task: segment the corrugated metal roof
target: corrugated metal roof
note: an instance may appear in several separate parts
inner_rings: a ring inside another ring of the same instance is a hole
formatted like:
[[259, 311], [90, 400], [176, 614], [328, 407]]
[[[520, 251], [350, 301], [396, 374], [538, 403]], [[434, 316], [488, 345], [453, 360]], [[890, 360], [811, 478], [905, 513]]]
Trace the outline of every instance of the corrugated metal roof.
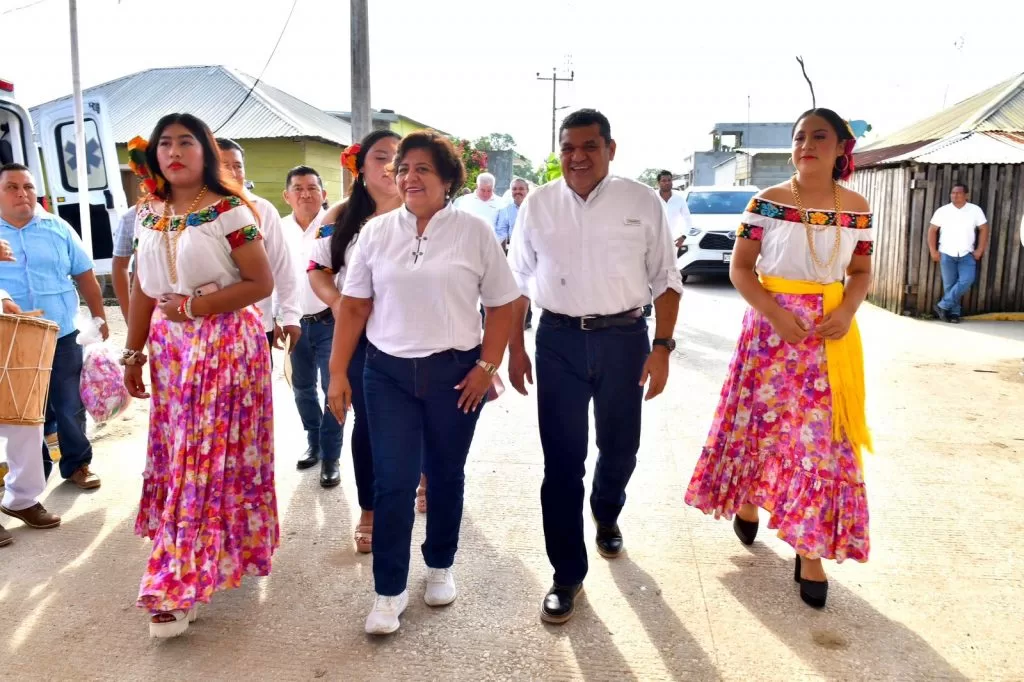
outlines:
[[[129, 75], [85, 90], [85, 96], [97, 94], [104, 96], [108, 103], [115, 142], [124, 144], [136, 135], [148, 137], [159, 118], [168, 113], [187, 111], [205, 121], [219, 136], [238, 139], [287, 138], [312, 138], [344, 146], [351, 144], [351, 125], [285, 92], [260, 82], [246, 100], [246, 94], [255, 82], [254, 78], [225, 66], [192, 66], [152, 69]], [[68, 100], [69, 96], [31, 108], [34, 119], [40, 110]], [[244, 101], [236, 114], [230, 115]]]
[[[955, 143], [964, 139], [956, 136], [971, 132], [995, 132], [1024, 133], [1024, 74], [1020, 74], [979, 93], [939, 113], [896, 132], [858, 151], [856, 159], [859, 166], [863, 167], [885, 163], [898, 163], [897, 159], [905, 159], [908, 153], [934, 143], [943, 142], [948, 138]], [[983, 157], [988, 149], [997, 157], [1001, 154], [998, 147], [980, 147], [989, 143], [982, 141], [973, 143], [967, 147], [957, 145], [957, 150], [980, 152]], [[954, 163], [967, 163], [968, 161], [943, 161]]]
[[888, 163], [912, 162], [938, 164], [1024, 164], [1024, 136], [1007, 135], [998, 133], [968, 132], [955, 134], [922, 147], [914, 151], [889, 159]]

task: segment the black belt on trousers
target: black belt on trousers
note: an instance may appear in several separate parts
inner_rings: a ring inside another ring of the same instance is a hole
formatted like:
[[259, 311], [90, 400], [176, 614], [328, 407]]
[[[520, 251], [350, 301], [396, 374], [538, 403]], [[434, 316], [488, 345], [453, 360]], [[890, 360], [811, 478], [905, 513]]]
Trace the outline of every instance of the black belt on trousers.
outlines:
[[608, 315], [588, 315], [580, 317], [575, 317], [544, 310], [541, 317], [542, 323], [546, 317], [549, 321], [578, 328], [585, 331], [593, 331], [613, 327], [622, 327], [634, 325], [641, 317], [642, 308], [636, 308], [631, 310], [620, 313]]
[[329, 307], [318, 313], [310, 315], [303, 315], [300, 321], [312, 323], [324, 320], [332, 316], [332, 312], [330, 307]]

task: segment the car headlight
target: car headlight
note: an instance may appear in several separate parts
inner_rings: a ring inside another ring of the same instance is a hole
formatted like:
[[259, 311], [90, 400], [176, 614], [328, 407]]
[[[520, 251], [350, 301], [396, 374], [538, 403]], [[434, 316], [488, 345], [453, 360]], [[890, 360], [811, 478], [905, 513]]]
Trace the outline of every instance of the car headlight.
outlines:
[[696, 236], [700, 234], [701, 232], [700, 228], [696, 227], [692, 227], [687, 232], [688, 236]]

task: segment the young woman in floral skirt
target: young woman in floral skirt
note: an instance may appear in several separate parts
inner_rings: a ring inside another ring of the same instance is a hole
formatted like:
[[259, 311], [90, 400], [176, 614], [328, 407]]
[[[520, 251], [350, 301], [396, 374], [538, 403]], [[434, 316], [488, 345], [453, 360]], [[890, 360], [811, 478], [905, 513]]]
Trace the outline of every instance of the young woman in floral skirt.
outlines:
[[822, 559], [866, 561], [869, 553], [868, 510], [860, 453], [872, 447], [865, 421], [863, 365], [860, 337], [854, 317], [870, 286], [873, 239], [872, 215], [864, 197], [837, 184], [852, 175], [855, 138], [846, 122], [832, 110], [819, 108], [802, 114], [793, 129], [792, 160], [797, 172], [791, 180], [765, 190], [752, 200], [742, 219], [731, 265], [731, 280], [750, 305], [709, 436], [686, 493], [686, 502], [706, 513], [733, 519], [735, 532], [744, 544], [753, 544], [758, 529], [759, 507], [769, 512], [768, 526], [796, 550], [794, 577], [806, 604], [820, 608], [826, 603], [828, 585]]
[[269, 351], [256, 303], [270, 295], [274, 283], [257, 221], [240, 188], [222, 174], [219, 152], [210, 129], [190, 114], [170, 114], [159, 121], [148, 143], [137, 138], [130, 146], [133, 164], [144, 177], [149, 196], [140, 203], [136, 226], [137, 277], [130, 305], [128, 337], [123, 357], [126, 385], [133, 396], [148, 399], [142, 374], [148, 344], [152, 397], [148, 448], [141, 503], [134, 530], [154, 543], [136, 604], [150, 612], [150, 635], [169, 638], [186, 632], [199, 604], [209, 602], [215, 590], [238, 587], [244, 575], [268, 575], [279, 538], [273, 466], [273, 422]]

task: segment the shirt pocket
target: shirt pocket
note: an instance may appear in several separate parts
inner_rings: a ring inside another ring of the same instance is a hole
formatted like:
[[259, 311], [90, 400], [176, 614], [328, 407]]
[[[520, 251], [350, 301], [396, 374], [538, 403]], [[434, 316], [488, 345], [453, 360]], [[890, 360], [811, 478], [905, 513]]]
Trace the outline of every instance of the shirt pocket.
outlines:
[[610, 276], [621, 277], [632, 277], [640, 273], [646, 274], [646, 226], [638, 223], [627, 223], [623, 222], [612, 226], [608, 230], [604, 252], [607, 272]]

